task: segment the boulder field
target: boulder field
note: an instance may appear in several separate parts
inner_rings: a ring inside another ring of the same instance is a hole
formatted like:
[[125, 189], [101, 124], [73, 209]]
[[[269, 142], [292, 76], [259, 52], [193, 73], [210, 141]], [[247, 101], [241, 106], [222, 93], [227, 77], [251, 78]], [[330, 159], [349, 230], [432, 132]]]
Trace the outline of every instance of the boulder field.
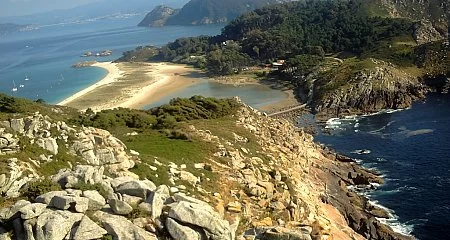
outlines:
[[[242, 131], [231, 132], [232, 140], [216, 135], [215, 131], [191, 125], [185, 129], [192, 136], [217, 150], [208, 159], [200, 159], [191, 167], [208, 171], [216, 176], [213, 181], [214, 191], [207, 191], [203, 183], [206, 176], [189, 171], [185, 164], [166, 163], [155, 160], [155, 166], [167, 164], [167, 183], [158, 185], [147, 179], [143, 179], [130, 171], [140, 159], [138, 152], [127, 148], [120, 140], [104, 130], [88, 127], [71, 127], [62, 121], [54, 122], [50, 118], [37, 113], [29, 117], [0, 122], [0, 152], [7, 157], [10, 152], [24, 152], [23, 136], [30, 140], [25, 146], [35, 146], [45, 150], [44, 154], [23, 159], [13, 158], [7, 160], [6, 172], [0, 175], [0, 189], [5, 200], [0, 212], [0, 239], [54, 240], [71, 239], [200, 239], [222, 240], [243, 239], [302, 239], [306, 240], [343, 239], [412, 239], [412, 237], [400, 235], [382, 223], [376, 218], [390, 218], [389, 213], [369, 203], [367, 199], [351, 189], [370, 189], [383, 182], [378, 173], [363, 169], [354, 160], [335, 153], [314, 142], [312, 136], [283, 119], [273, 119], [243, 104], [233, 116], [235, 128]], [[61, 190], [46, 192], [31, 199], [23, 197], [23, 190], [34, 181], [47, 179], [59, 185]], [[40, 169], [41, 165], [58, 160], [63, 151], [78, 158], [71, 162], [48, 177]], [[76, 189], [80, 184], [100, 187], [102, 191], [92, 189], [84, 190]]]

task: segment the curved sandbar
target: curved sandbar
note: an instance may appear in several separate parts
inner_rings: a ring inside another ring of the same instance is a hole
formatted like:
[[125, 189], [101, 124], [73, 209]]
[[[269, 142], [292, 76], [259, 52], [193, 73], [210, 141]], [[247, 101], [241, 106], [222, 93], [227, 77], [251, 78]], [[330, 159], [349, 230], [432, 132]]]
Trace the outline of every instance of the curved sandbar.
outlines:
[[99, 67], [104, 69], [108, 72], [106, 76], [102, 79], [94, 84], [78, 92], [58, 103], [57, 105], [68, 105], [72, 102], [85, 95], [91, 92], [97, 88], [101, 86], [113, 83], [115, 81], [122, 76], [123, 72], [118, 69], [117, 63], [107, 62], [98, 62], [93, 64], [89, 66]]
[[190, 85], [198, 83], [198, 79], [203, 76], [202, 72], [184, 65], [165, 63], [119, 63], [103, 62], [92, 65], [106, 69], [108, 72], [107, 76], [98, 82], [64, 100], [58, 104], [73, 107], [82, 110], [89, 108], [95, 111], [99, 111], [107, 109], [111, 109], [119, 107], [139, 109], [147, 105]]

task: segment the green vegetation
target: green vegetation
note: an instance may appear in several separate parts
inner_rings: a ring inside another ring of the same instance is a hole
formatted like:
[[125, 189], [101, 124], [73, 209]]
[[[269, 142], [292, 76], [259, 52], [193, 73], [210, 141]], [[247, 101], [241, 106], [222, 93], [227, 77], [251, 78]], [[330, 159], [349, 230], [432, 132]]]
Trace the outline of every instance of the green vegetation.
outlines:
[[[170, 103], [146, 111], [140, 110], [122, 109], [122, 108], [95, 113], [89, 110], [70, 121], [73, 124], [97, 127], [109, 130], [113, 134], [121, 139], [128, 148], [139, 152], [142, 161], [130, 170], [142, 177], [152, 180], [157, 184], [167, 183], [168, 175], [167, 163], [172, 162], [176, 164], [186, 164], [190, 167], [187, 170], [197, 175], [207, 175], [210, 179], [214, 177], [207, 171], [201, 171], [193, 168], [194, 163], [202, 162], [216, 150], [214, 146], [206, 145], [202, 142], [195, 139], [191, 136], [189, 128], [186, 123], [193, 120], [201, 120], [220, 119], [233, 114], [237, 110], [240, 105], [233, 99], [223, 99], [209, 98], [198, 96], [194, 96], [188, 99], [180, 98], [171, 99]], [[137, 131], [139, 134], [135, 136], [126, 135], [131, 131]], [[165, 166], [160, 166], [154, 162], [156, 160], [166, 164]], [[151, 170], [150, 166], [157, 167], [156, 171]]]
[[103, 235], [101, 239], [102, 240], [113, 240], [113, 236], [109, 234], [105, 234], [107, 235]]
[[[61, 169], [69, 167], [77, 162], [81, 162], [82, 159], [70, 153], [65, 144], [62, 140], [58, 140], [59, 149], [58, 150], [58, 154], [52, 157], [53, 160], [40, 164], [40, 166], [37, 170], [40, 175], [45, 176], [49, 176], [57, 173]], [[52, 155], [51, 153], [35, 144], [31, 144], [29, 138], [23, 136], [19, 138], [19, 145], [21, 146], [21, 150], [16, 153], [12, 153], [7, 155], [0, 156], [0, 174], [4, 173], [8, 175], [9, 171], [7, 168], [7, 160], [11, 158], [16, 158], [22, 161], [28, 161], [31, 163], [30, 159], [37, 160], [41, 154], [47, 156]]]
[[425, 44], [415, 49], [415, 53], [418, 57], [416, 59], [416, 64], [427, 72], [426, 77], [430, 78], [438, 76], [450, 76], [450, 44], [444, 40], [436, 42]]
[[44, 179], [28, 183], [27, 187], [22, 190], [21, 195], [27, 198], [32, 201], [34, 201], [36, 197], [45, 193], [52, 191], [58, 191], [62, 190], [59, 184], [58, 184], [54, 182], [49, 179], [46, 178]]
[[[390, 61], [403, 66], [414, 65], [412, 41], [413, 22], [399, 18], [383, 18], [369, 11], [371, 2], [349, 1], [300, 1], [275, 5], [256, 10], [242, 15], [226, 26], [220, 35], [213, 37], [204, 36], [191, 38], [182, 38], [159, 49], [157, 54], [152, 54], [149, 59], [191, 64], [197, 67], [206, 68], [209, 73], [216, 75], [225, 75], [238, 73], [248, 66], [271, 62], [278, 59], [283, 59], [298, 63], [308, 56], [313, 56], [307, 66], [299, 66], [302, 68], [306, 67], [308, 72], [311, 68], [311, 62], [316, 62], [316, 56], [323, 57], [325, 53], [331, 53], [348, 52], [363, 59], [373, 57]], [[142, 55], [144, 51], [132, 51], [125, 54], [123, 60]], [[401, 41], [406, 44], [396, 44]], [[303, 56], [302, 60], [297, 56]]]
[[[126, 109], [122, 108], [110, 110], [105, 110], [98, 113], [93, 113], [90, 109], [86, 113], [80, 115], [76, 118], [71, 119], [69, 123], [80, 125], [91, 126], [108, 130], [123, 127], [133, 128], [142, 130], [151, 128], [158, 129], [171, 129], [175, 127], [178, 122], [195, 119], [210, 119], [222, 117], [230, 114], [237, 109], [238, 103], [233, 99], [225, 99], [207, 98], [200, 96], [194, 96], [188, 99], [180, 98], [171, 99], [170, 103], [148, 110], [149, 111]], [[175, 131], [173, 134], [176, 135]]]
[[117, 60], [117, 61], [136, 62], [143, 62], [151, 60], [156, 54], [157, 56], [158, 51], [155, 47], [151, 46], [147, 46], [143, 47], [144, 46], [140, 46], [135, 49], [136, 50], [126, 51], [124, 52], [122, 57]]
[[[158, 184], [166, 183], [168, 176], [168, 168], [165, 166], [160, 166], [154, 162], [156, 161], [167, 164], [167, 163], [172, 162], [178, 165], [185, 164], [190, 167], [187, 170], [195, 174], [198, 170], [193, 169], [193, 164], [196, 163], [201, 162], [214, 152], [215, 147], [203, 143], [192, 139], [188, 140], [176, 139], [170, 138], [162, 132], [151, 130], [145, 131], [136, 136], [129, 136], [121, 137], [121, 140], [126, 144], [128, 148], [135, 150], [139, 152], [142, 163], [136, 165], [131, 171], [142, 177], [147, 178]], [[151, 166], [157, 167], [157, 172], [150, 169], [149, 164]]]
[[229, 0], [225, 1], [221, 0], [193, 0], [186, 3], [179, 12], [167, 20], [167, 24], [172, 25], [185, 25], [209, 23], [225, 23], [248, 11], [279, 2], [276, 0]]
[[169, 104], [164, 105], [151, 109], [150, 112], [159, 119], [169, 117], [173, 117], [177, 122], [196, 119], [213, 119], [218, 118], [229, 115], [235, 111], [239, 105], [234, 99], [220, 99], [198, 96], [194, 96], [188, 99], [184, 98], [176, 98], [171, 100]]
[[[2, 93], [0, 93], [0, 120], [5, 120], [11, 118], [12, 114], [16, 117], [28, 116], [30, 113], [39, 112], [43, 115], [54, 115], [54, 120], [61, 120], [68, 116], [73, 116], [78, 112], [74, 109], [71, 109], [66, 107], [56, 106], [52, 106], [46, 105], [44, 100], [40, 99], [34, 101], [22, 98], [13, 97]], [[64, 114], [54, 114], [56, 110]]]
[[121, 108], [110, 110], [104, 110], [95, 114], [92, 110], [88, 109], [85, 114], [80, 115], [76, 118], [71, 120], [70, 123], [79, 125], [90, 126], [104, 129], [109, 130], [121, 126], [126, 126], [132, 128], [149, 128], [153, 126], [156, 122], [156, 117], [149, 115], [146, 111], [140, 110], [136, 110]]
[[329, 1], [317, 1], [305, 3], [297, 2], [279, 5], [262, 9], [243, 15], [225, 27], [222, 34], [228, 39], [241, 42], [243, 51], [252, 57], [263, 61], [270, 59], [285, 59], [295, 55], [307, 53], [309, 46], [320, 46], [326, 52], [337, 52], [346, 51], [359, 54], [373, 47], [378, 41], [387, 40], [393, 37], [412, 34], [412, 23], [406, 20], [375, 17], [369, 17], [359, 2]]
[[82, 182], [78, 182], [78, 183], [71, 187], [71, 188], [76, 189], [83, 191], [90, 190], [94, 190], [98, 191], [100, 195], [101, 195], [107, 199], [108, 197], [108, 193], [102, 185], [98, 183], [92, 184], [90, 184]]

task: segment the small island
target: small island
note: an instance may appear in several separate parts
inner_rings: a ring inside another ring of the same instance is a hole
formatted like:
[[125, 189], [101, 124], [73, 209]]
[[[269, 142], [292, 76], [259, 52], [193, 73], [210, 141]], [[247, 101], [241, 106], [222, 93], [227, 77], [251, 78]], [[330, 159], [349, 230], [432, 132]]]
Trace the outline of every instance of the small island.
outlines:
[[101, 52], [94, 52], [90, 51], [86, 52], [82, 55], [80, 56], [83, 57], [103, 57], [110, 56], [112, 55], [112, 51], [110, 50], [104, 50]]

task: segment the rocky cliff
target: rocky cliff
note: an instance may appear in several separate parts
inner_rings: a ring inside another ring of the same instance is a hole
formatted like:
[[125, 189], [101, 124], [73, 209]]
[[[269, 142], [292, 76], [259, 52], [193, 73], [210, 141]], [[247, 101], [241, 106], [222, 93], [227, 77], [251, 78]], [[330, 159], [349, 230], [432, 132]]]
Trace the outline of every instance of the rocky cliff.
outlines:
[[427, 1], [405, 0], [383, 0], [379, 1], [374, 1], [387, 11], [390, 17], [400, 17], [409, 18], [413, 20], [419, 21], [415, 30], [415, 37], [417, 42], [421, 44], [424, 43], [437, 40], [441, 40], [448, 35], [450, 24], [449, 25], [450, 17], [450, 6], [448, 1], [444, 0], [431, 0]]
[[423, 82], [434, 89], [439, 92], [448, 92], [450, 85], [450, 45], [448, 40], [424, 44], [416, 49], [417, 55], [419, 56], [416, 60], [417, 65], [422, 68], [423, 68], [425, 73], [422, 77]]
[[151, 12], [147, 14], [143, 20], [138, 24], [138, 26], [145, 27], [160, 27], [165, 25], [168, 19], [179, 12], [179, 10], [171, 8], [166, 6], [161, 5], [156, 7], [151, 11]]
[[[149, 169], [147, 173], [166, 183], [158, 185], [131, 172], [138, 165], [143, 163], [139, 152], [127, 148], [125, 144], [105, 130], [68, 125], [37, 113], [30, 117], [13, 119], [2, 122], [2, 159], [8, 162], [8, 168], [2, 170], [1, 183], [4, 198], [0, 212], [1, 227], [0, 239], [104, 239], [108, 237], [115, 239], [231, 239], [352, 239], [411, 239], [395, 233], [388, 227], [381, 224], [375, 217], [388, 218], [388, 213], [372, 205], [363, 197], [350, 190], [350, 186], [373, 188], [373, 183], [383, 183], [378, 176], [361, 168], [352, 160], [331, 152], [313, 142], [313, 137], [284, 120], [271, 119], [243, 104], [236, 113], [223, 119], [187, 122], [179, 128], [194, 141], [199, 141], [213, 151], [206, 159], [197, 159], [195, 163], [178, 164], [155, 157], [151, 165], [145, 162]], [[139, 139], [140, 132], [125, 133], [127, 142]], [[59, 189], [42, 188], [45, 180], [53, 182], [44, 186], [55, 184]], [[48, 176], [41, 170], [50, 164], [54, 169]], [[159, 169], [167, 169], [166, 173], [155, 173]], [[41, 155], [27, 154], [32, 149]], [[70, 162], [65, 154], [72, 156]], [[158, 144], [158, 142], [149, 142], [145, 144]], [[21, 195], [22, 200], [14, 200]]]
[[316, 113], [320, 113], [328, 117], [333, 116], [333, 117], [352, 114], [370, 113], [385, 109], [391, 109], [406, 108], [410, 106], [413, 101], [424, 98], [424, 94], [428, 91], [428, 87], [420, 81], [418, 77], [408, 73], [400, 68], [388, 62], [374, 59], [368, 59], [363, 62], [359, 62], [355, 65], [346, 62], [330, 68], [319, 68], [316, 73], [311, 74], [304, 80], [302, 88], [307, 94], [307, 99], [308, 103]]

